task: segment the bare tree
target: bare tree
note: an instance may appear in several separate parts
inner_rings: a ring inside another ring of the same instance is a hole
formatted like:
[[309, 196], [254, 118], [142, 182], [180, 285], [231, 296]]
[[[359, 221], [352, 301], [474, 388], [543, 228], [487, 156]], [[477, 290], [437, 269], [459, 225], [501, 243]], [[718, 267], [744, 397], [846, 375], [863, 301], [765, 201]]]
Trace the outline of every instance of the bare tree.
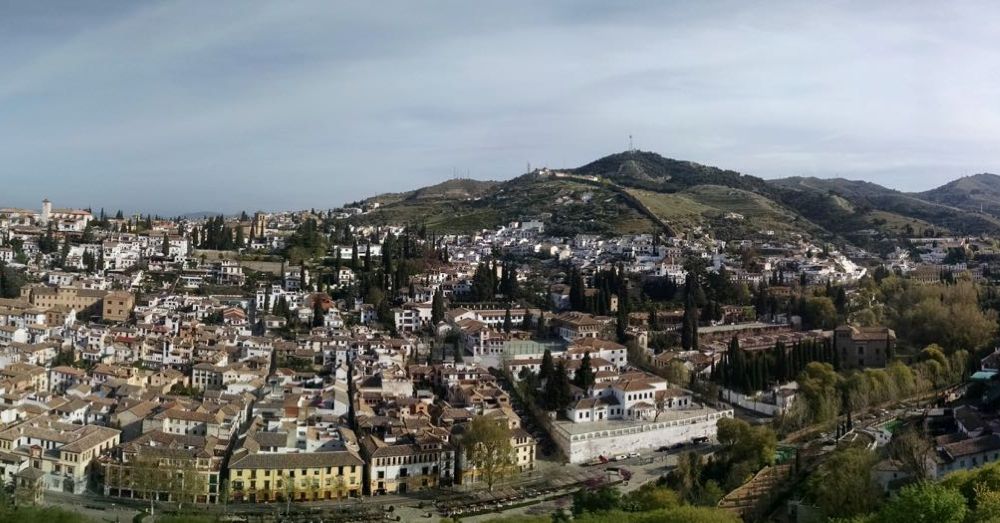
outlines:
[[515, 463], [514, 449], [511, 443], [511, 432], [505, 421], [499, 421], [483, 416], [476, 416], [470, 423], [468, 429], [462, 437], [462, 446], [465, 453], [467, 463], [472, 465], [482, 476], [491, 492], [495, 483], [509, 473]]
[[903, 470], [916, 480], [921, 481], [927, 479], [929, 474], [928, 461], [932, 448], [931, 443], [913, 426], [909, 426], [893, 438], [890, 443], [890, 457], [900, 463]]

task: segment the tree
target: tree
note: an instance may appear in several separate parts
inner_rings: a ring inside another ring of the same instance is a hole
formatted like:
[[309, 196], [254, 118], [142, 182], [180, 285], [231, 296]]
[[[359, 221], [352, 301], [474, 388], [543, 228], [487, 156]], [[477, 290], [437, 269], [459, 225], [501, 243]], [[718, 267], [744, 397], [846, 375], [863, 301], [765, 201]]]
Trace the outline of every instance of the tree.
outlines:
[[838, 391], [840, 378], [829, 363], [811, 362], [806, 365], [805, 369], [798, 378], [799, 388], [803, 398], [802, 402], [796, 402], [796, 406], [800, 404], [804, 410], [803, 414], [808, 423], [823, 422], [834, 418], [840, 410], [840, 395]]
[[525, 309], [521, 325], [521, 329], [525, 331], [530, 331], [532, 322], [532, 315], [531, 310]]
[[609, 486], [603, 486], [596, 489], [583, 488], [576, 491], [573, 495], [573, 502], [572, 511], [575, 516], [579, 516], [585, 513], [606, 512], [618, 509], [621, 502], [621, 496], [616, 488]]
[[887, 523], [961, 523], [965, 518], [967, 512], [966, 499], [957, 491], [935, 483], [923, 482], [903, 487], [896, 496], [886, 503], [876, 516], [877, 521]]
[[313, 318], [312, 323], [313, 327], [323, 327], [325, 324], [325, 312], [323, 306], [323, 301], [319, 295], [314, 297], [313, 310]]
[[701, 455], [693, 451], [689, 451], [679, 456], [676, 468], [669, 473], [668, 480], [669, 484], [674, 487], [685, 500], [692, 502], [699, 496], [701, 485], [701, 477], [703, 472], [704, 466]]
[[178, 473], [180, 480], [176, 488], [176, 501], [181, 504], [185, 502], [197, 503], [199, 496], [205, 493], [207, 484], [205, 476], [198, 471], [193, 460], [185, 460]]
[[11, 267], [7, 266], [2, 262], [0, 262], [0, 298], [16, 298], [20, 296], [20, 290], [24, 283], [24, 277], [22, 273]]
[[877, 507], [881, 497], [880, 489], [873, 479], [871, 471], [878, 458], [874, 453], [862, 447], [849, 447], [835, 451], [826, 461], [819, 465], [816, 471], [808, 480], [807, 488], [811, 497], [826, 517], [851, 517], [871, 512]]
[[731, 464], [742, 462], [748, 462], [751, 470], [755, 472], [765, 465], [773, 462], [777, 446], [777, 439], [773, 430], [766, 426], [752, 426], [745, 421], [733, 418], [721, 418], [717, 424], [717, 437], [722, 448], [718, 454], [721, 459]]
[[681, 332], [681, 346], [686, 350], [698, 350], [698, 322], [699, 316], [698, 309], [699, 297], [704, 300], [700, 287], [694, 274], [689, 272], [685, 280], [684, 293], [684, 314], [682, 319]]
[[506, 262], [502, 265], [502, 275], [499, 287], [499, 292], [508, 298], [508, 299], [513, 300], [517, 299], [519, 292], [517, 278], [517, 273], [512, 263]]
[[555, 367], [552, 374], [546, 382], [545, 387], [545, 400], [548, 410], [561, 411], [567, 407], [572, 400], [570, 382], [564, 364], [560, 361]]
[[59, 259], [59, 266], [64, 268], [69, 254], [70, 248], [69, 236], [65, 236], [60, 250]]
[[484, 261], [479, 264], [473, 276], [472, 285], [472, 294], [475, 300], [480, 301], [488, 301], [494, 299], [496, 292], [496, 273], [495, 269], [489, 261]]
[[591, 358], [589, 352], [586, 352], [581, 360], [581, 364], [574, 375], [574, 384], [587, 392], [595, 383], [595, 375], [591, 363]]
[[652, 482], [645, 484], [638, 489], [623, 496], [619, 504], [622, 510], [629, 512], [647, 512], [665, 509], [671, 509], [679, 507], [681, 503], [678, 493], [664, 486]]
[[444, 321], [445, 315], [445, 308], [443, 296], [441, 289], [439, 288], [435, 290], [432, 301], [431, 321], [434, 326], [438, 325], [441, 321]]
[[997, 332], [997, 310], [985, 310], [980, 305], [981, 289], [969, 281], [961, 280], [953, 284], [919, 285], [895, 276], [886, 277], [879, 285], [878, 291], [883, 297], [886, 322], [912, 346], [923, 346], [935, 343], [950, 350], [975, 350], [988, 344]]
[[504, 319], [503, 324], [503, 331], [509, 334], [513, 329], [513, 324], [511, 316], [511, 311], [509, 307], [506, 310]]
[[168, 234], [164, 233], [163, 235], [161, 249], [161, 254], [164, 256], [169, 256], [170, 252], [170, 240]]
[[922, 481], [928, 478], [929, 474], [928, 465], [928, 460], [933, 449], [931, 443], [919, 433], [918, 429], [913, 426], [909, 426], [893, 437], [889, 446], [890, 456], [901, 464], [902, 469], [917, 481]]
[[548, 329], [544, 312], [541, 312], [536, 326], [536, 336], [541, 339], [546, 339], [549, 335]]
[[471, 421], [467, 429], [461, 438], [461, 443], [465, 456], [465, 463], [472, 465], [486, 483], [489, 491], [493, 490], [495, 483], [511, 472], [513, 466], [517, 461], [511, 441], [511, 432], [505, 420], [501, 421], [485, 416], [476, 416]]
[[572, 310], [579, 311], [584, 311], [586, 308], [586, 302], [585, 293], [586, 287], [582, 276], [575, 267], [571, 269], [569, 276], [569, 282], [570, 286], [569, 295], [570, 306]]
[[549, 349], [545, 349], [542, 358], [538, 377], [542, 381], [549, 379], [554, 373], [554, 364], [551, 352]]
[[686, 386], [690, 381], [690, 372], [684, 361], [677, 359], [673, 359], [667, 363], [664, 373], [666, 378], [671, 385], [682, 387]]
[[831, 329], [836, 327], [838, 319], [838, 312], [832, 300], [828, 297], [823, 296], [821, 297], [811, 297], [805, 300], [805, 309], [802, 313], [803, 321], [807, 328], [818, 329]]

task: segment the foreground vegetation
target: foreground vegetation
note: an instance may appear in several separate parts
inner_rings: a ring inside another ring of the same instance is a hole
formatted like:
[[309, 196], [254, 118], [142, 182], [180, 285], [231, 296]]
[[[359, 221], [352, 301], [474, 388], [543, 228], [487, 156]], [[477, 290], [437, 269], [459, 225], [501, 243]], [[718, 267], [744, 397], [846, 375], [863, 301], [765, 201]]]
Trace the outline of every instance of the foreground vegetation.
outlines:
[[[594, 489], [582, 489], [573, 495], [572, 514], [572, 521], [588, 523], [610, 522], [623, 523], [736, 523], [741, 521], [729, 512], [716, 508], [695, 506], [685, 503], [676, 492], [666, 487], [652, 484], [647, 484], [637, 490], [624, 495], [615, 487], [605, 486]], [[550, 516], [519, 516], [505, 517], [489, 520], [492, 523], [545, 523], [559, 521], [569, 521], [569, 516], [560, 510]]]

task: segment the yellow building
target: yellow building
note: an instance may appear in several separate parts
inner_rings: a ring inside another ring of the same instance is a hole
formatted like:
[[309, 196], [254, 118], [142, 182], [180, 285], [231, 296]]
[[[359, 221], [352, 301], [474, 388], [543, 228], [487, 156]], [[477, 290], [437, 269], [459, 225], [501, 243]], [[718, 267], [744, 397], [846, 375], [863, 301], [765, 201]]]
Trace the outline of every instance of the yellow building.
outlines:
[[301, 453], [246, 453], [242, 450], [233, 457], [229, 466], [231, 499], [235, 501], [258, 502], [284, 501], [289, 498], [295, 501], [310, 501], [340, 499], [360, 496], [364, 473], [364, 462], [354, 453], [347, 451]]

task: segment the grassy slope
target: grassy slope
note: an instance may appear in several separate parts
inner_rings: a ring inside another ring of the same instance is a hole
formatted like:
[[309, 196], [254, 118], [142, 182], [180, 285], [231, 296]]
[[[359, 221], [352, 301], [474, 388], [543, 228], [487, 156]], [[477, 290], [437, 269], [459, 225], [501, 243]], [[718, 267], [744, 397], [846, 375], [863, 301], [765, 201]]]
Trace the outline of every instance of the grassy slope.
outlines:
[[[753, 237], [763, 230], [772, 230], [782, 238], [797, 233], [814, 234], [822, 232], [819, 228], [777, 203], [765, 197], [745, 190], [714, 185], [698, 185], [676, 193], [662, 193], [637, 189], [628, 190], [656, 214], [682, 230], [696, 226], [709, 227], [718, 238], [727, 239]], [[745, 219], [729, 219], [724, 216], [728, 213], [738, 213]]]

